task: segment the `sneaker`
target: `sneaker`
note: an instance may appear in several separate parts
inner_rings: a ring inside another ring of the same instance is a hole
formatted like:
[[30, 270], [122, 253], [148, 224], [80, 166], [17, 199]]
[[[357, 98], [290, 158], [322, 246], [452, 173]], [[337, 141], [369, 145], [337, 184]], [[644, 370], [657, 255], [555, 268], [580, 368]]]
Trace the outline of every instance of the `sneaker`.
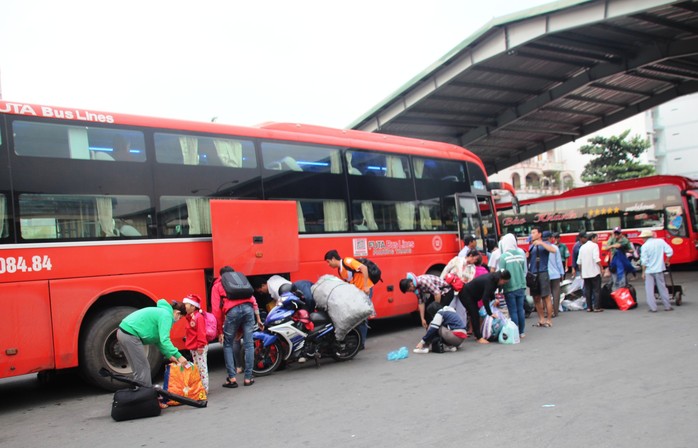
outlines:
[[672, 311], [675, 309], [672, 307], [665, 309], [665, 311]]
[[656, 310], [648, 309], [648, 312], [652, 313], [656, 313], [658, 311]]
[[417, 348], [413, 349], [413, 351], [414, 353], [423, 354], [429, 353], [429, 348], [425, 348], [427, 347], [419, 349]]
[[444, 351], [447, 352], [455, 352], [457, 351], [457, 347], [451, 346], [444, 346]]
[[524, 339], [526, 337], [525, 333], [521, 333], [520, 335], [520, 339]]

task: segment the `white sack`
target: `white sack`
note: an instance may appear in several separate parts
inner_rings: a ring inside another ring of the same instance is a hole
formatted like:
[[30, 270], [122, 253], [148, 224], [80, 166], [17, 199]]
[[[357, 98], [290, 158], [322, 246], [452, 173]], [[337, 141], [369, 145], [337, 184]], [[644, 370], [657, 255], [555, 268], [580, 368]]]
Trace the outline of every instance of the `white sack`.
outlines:
[[342, 341], [350, 330], [374, 313], [374, 307], [366, 294], [351, 284], [347, 283], [333, 275], [323, 275], [311, 288], [313, 296], [319, 309], [327, 311], [335, 327], [335, 334], [338, 341]]

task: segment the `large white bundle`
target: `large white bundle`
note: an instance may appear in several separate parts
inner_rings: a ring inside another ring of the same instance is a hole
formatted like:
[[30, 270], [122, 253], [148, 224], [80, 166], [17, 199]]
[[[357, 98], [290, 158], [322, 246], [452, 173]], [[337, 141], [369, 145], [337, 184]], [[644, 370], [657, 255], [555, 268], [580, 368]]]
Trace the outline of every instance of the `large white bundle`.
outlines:
[[327, 311], [334, 325], [337, 340], [342, 341], [348, 332], [374, 312], [373, 306], [367, 295], [353, 285], [345, 282], [334, 275], [324, 275], [312, 286], [311, 290], [317, 307]]
[[273, 275], [267, 280], [268, 291], [274, 300], [278, 303], [280, 299], [278, 292], [280, 286], [284, 284], [291, 284], [291, 282], [285, 278], [279, 275]]

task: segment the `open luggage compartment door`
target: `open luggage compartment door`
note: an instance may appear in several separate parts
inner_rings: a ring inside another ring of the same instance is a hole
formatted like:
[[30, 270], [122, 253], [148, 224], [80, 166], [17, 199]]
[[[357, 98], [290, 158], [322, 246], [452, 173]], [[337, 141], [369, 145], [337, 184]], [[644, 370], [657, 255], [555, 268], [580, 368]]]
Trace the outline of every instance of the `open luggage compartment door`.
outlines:
[[216, 276], [221, 266], [230, 265], [236, 270], [248, 275], [292, 272], [298, 270], [299, 262], [299, 247], [297, 206], [295, 201], [247, 200], [210, 200], [214, 272]]

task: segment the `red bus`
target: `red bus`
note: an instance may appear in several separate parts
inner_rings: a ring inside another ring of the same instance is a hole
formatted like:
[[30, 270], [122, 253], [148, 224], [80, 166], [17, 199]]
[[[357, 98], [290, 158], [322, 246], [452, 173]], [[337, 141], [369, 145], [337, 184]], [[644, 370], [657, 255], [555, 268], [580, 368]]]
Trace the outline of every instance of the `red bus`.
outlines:
[[[573, 189], [559, 195], [521, 201], [518, 214], [512, 207], [498, 206], [498, 214], [503, 233], [514, 233], [523, 247], [527, 248], [527, 237], [534, 226], [561, 234], [561, 239], [571, 250], [580, 231], [594, 232], [599, 235], [599, 244], [603, 250], [604, 243], [611, 237], [614, 228], [620, 227], [625, 235], [635, 244], [641, 245], [643, 241], [639, 237], [641, 230], [651, 229], [656, 237], [664, 238], [675, 251], [671, 261], [675, 264], [698, 262], [698, 181], [686, 177], [659, 175], [594, 185]], [[602, 253], [602, 260], [606, 259], [606, 254]]]
[[[130, 370], [114, 336], [119, 320], [135, 309], [153, 305], [157, 298], [178, 299], [191, 292], [206, 297], [212, 277], [227, 263], [252, 277], [276, 274], [314, 281], [322, 274], [333, 274], [322, 259], [327, 250], [337, 249], [342, 256], [369, 257], [382, 268], [384, 281], [375, 286], [373, 301], [379, 318], [411, 313], [418, 308], [413, 296], [401, 294], [397, 285], [406, 272], [438, 272], [461, 249], [460, 234], [477, 234], [482, 248], [486, 236], [499, 232], [483, 163], [468, 150], [452, 145], [377, 134], [300, 125], [270, 124], [250, 128], [133, 116], [70, 108], [0, 101], [0, 302], [6, 317], [0, 340], [0, 378], [77, 367], [88, 381], [108, 389], [113, 386], [96, 374], [101, 366], [123, 374]], [[154, 348], [149, 355], [155, 370], [161, 357]], [[177, 346], [183, 333], [175, 328], [172, 338]]]

